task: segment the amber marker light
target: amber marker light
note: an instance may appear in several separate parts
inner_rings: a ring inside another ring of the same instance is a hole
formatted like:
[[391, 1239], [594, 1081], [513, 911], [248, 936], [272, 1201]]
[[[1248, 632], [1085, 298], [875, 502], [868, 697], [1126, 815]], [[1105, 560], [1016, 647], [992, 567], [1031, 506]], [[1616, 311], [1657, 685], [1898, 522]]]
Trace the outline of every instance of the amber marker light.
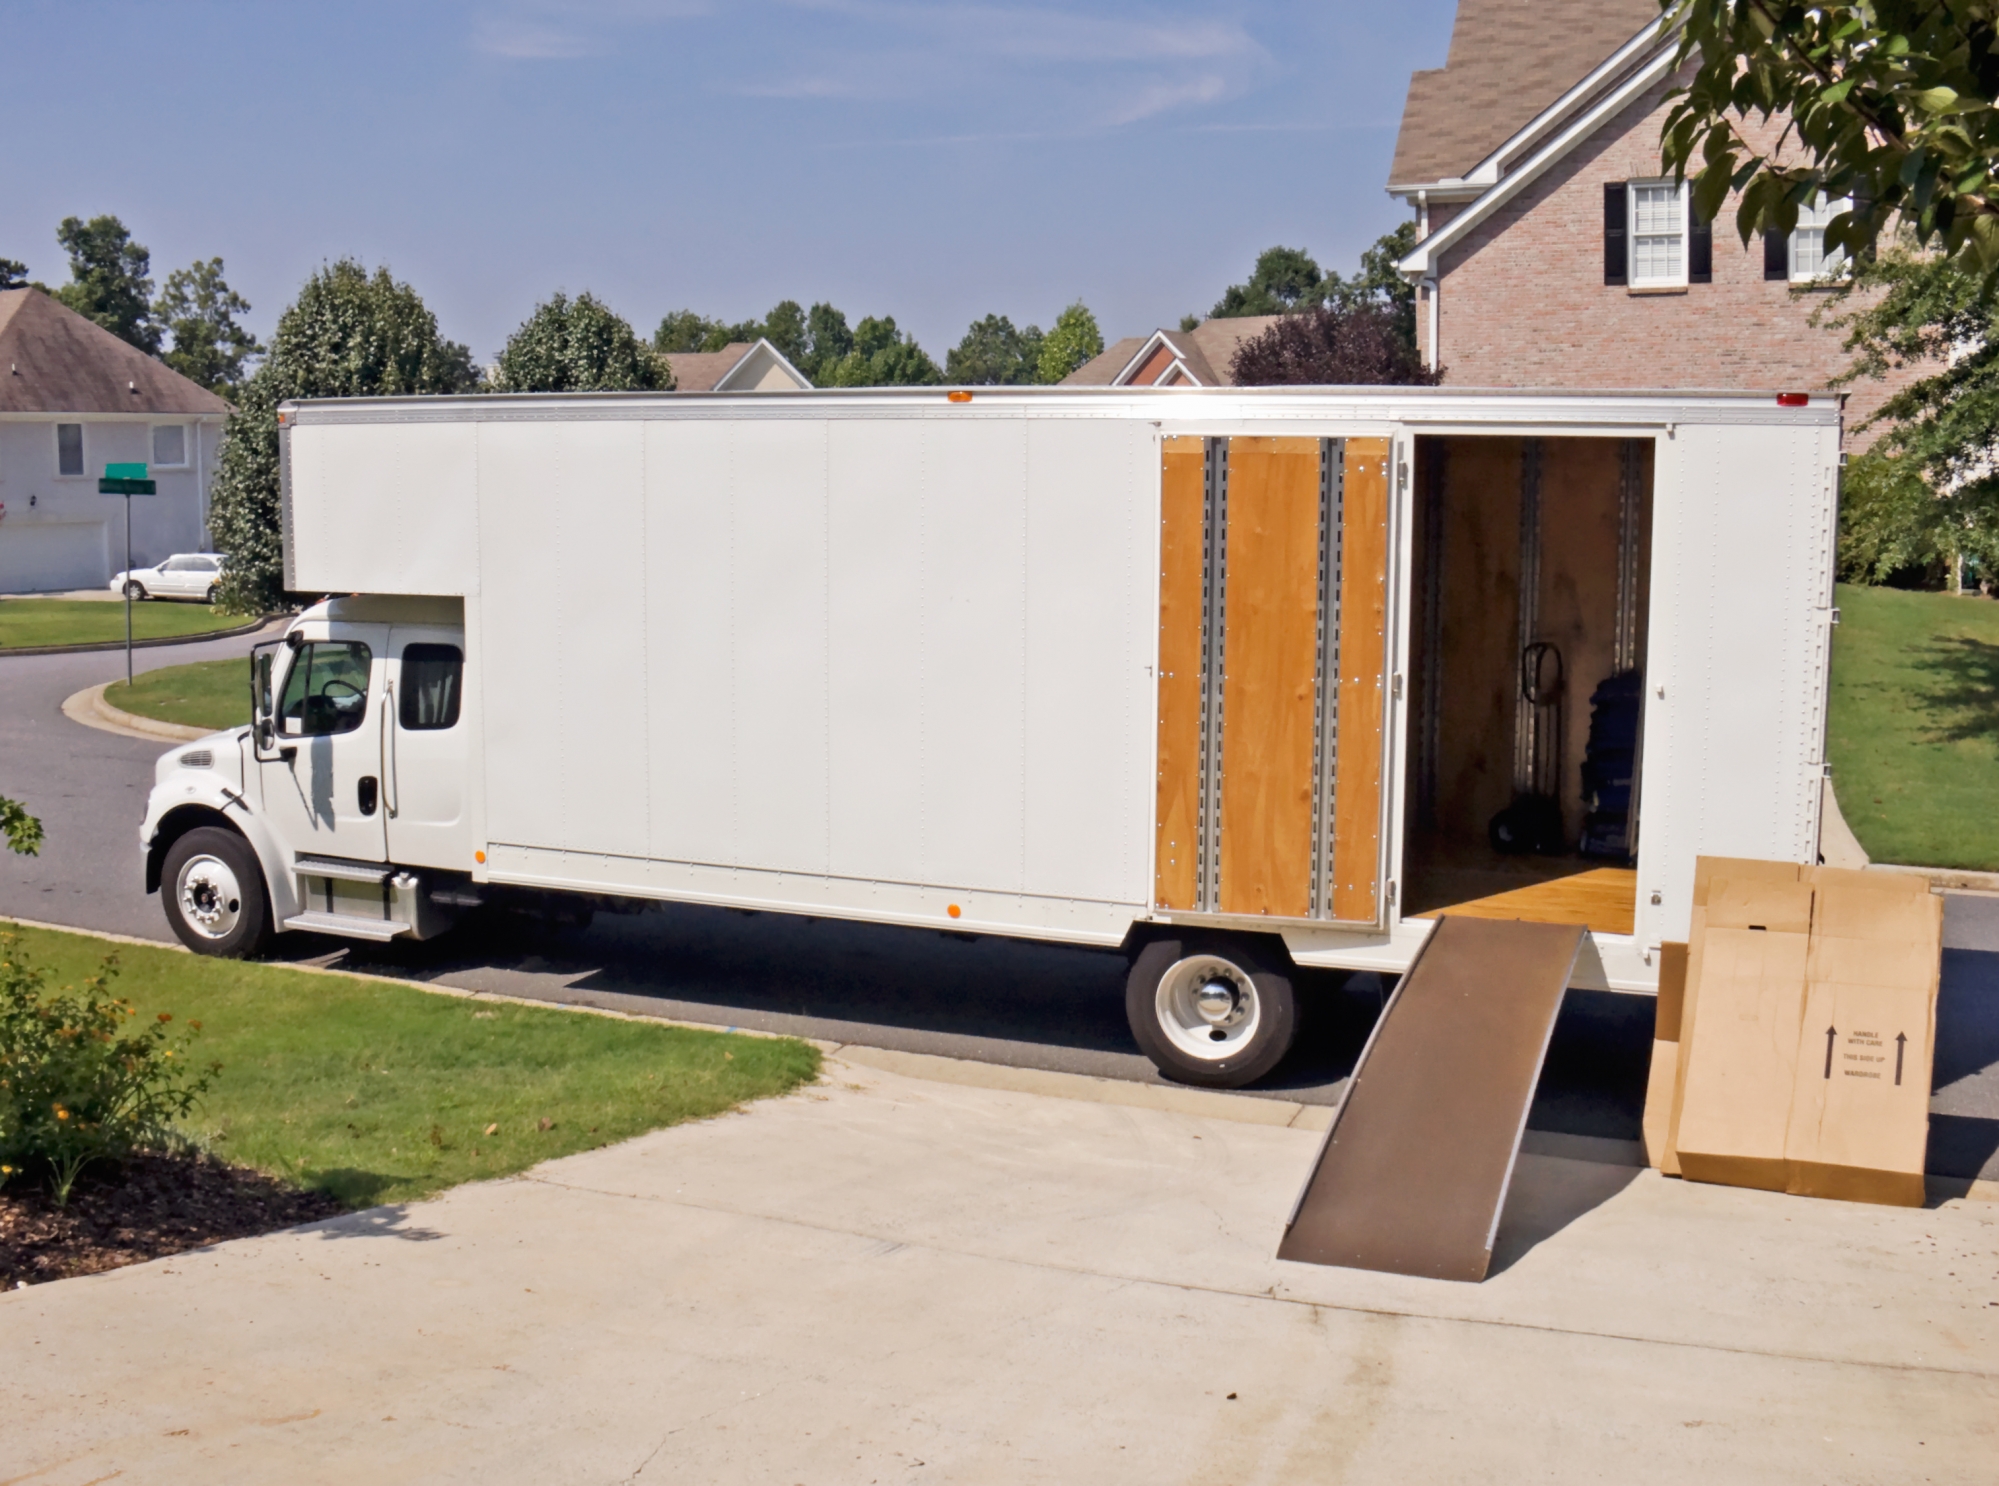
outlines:
[[955, 903], [948, 905], [947, 910], [948, 916], [954, 919], [961, 917], [961, 907]]
[[1803, 407], [1809, 405], [1810, 397], [1805, 393], [1790, 392], [1777, 394], [1776, 401], [1780, 407]]
[[947, 395], [948, 399], [951, 403], [970, 403], [973, 399], [973, 393], [968, 390], [959, 389], [950, 391]]
[[474, 853], [476, 863], [484, 864], [486, 860], [486, 855], [482, 849]]

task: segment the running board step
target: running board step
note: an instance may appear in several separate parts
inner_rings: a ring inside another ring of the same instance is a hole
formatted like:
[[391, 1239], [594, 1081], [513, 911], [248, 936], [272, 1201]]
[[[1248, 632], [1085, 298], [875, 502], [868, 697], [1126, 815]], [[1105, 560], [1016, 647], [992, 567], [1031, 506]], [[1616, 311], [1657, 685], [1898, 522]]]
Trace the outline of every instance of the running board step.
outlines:
[[388, 880], [392, 869], [385, 864], [335, 858], [301, 855], [295, 858], [294, 871], [298, 875], [377, 885]]
[[403, 922], [316, 911], [312, 911], [284, 920], [282, 927], [286, 930], [301, 930], [382, 941], [386, 941], [410, 931], [413, 926]]
[[1278, 1249], [1278, 1258], [1452, 1280], [1480, 1282], [1489, 1269], [1500, 1216], [1553, 1026], [1584, 940], [1582, 927], [1446, 916], [1434, 927], [1377, 1020]]

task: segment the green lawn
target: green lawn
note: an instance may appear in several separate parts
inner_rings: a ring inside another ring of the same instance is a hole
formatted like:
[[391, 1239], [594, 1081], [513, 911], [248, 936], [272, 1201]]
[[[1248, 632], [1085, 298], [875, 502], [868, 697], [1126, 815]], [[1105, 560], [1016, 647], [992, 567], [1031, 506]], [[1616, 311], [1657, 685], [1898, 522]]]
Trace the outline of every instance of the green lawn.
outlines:
[[1834, 632], [1828, 752], [1841, 811], [1871, 859], [1892, 863], [1999, 871], [1999, 602], [1978, 598], [1842, 585], [1837, 593], [1842, 622]]
[[[125, 637], [125, 605], [121, 602], [32, 598], [0, 598], [0, 649], [123, 641]], [[133, 638], [142, 639], [178, 637], [240, 626], [246, 622], [243, 616], [224, 614], [203, 603], [147, 601], [133, 604]]]
[[152, 719], [215, 730], [245, 725], [250, 721], [249, 661], [235, 658], [162, 668], [139, 675], [130, 687], [120, 680], [105, 688], [105, 700], [115, 708]]
[[787, 1092], [817, 1076], [820, 1054], [805, 1042], [700, 1031], [588, 1014], [460, 999], [381, 982], [195, 956], [165, 948], [119, 945], [68, 933], [18, 928], [21, 944], [55, 987], [91, 974], [109, 949], [122, 965], [112, 987], [148, 1017], [160, 1011], [204, 1024], [193, 1055], [224, 1066], [188, 1131], [219, 1156], [333, 1195], [353, 1208], [415, 1199], [467, 1180], [508, 1175], [540, 1162]]

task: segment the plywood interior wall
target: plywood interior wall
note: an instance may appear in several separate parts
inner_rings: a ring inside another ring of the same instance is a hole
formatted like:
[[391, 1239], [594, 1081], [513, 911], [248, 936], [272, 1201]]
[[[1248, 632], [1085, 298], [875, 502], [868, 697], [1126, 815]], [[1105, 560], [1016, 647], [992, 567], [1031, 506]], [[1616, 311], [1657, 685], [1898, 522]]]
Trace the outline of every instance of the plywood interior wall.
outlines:
[[[1434, 820], [1444, 836], [1482, 842], [1488, 820], [1513, 798], [1514, 700], [1518, 683], [1522, 439], [1453, 436], [1417, 440], [1416, 492], [1429, 490], [1435, 462], [1442, 459], [1441, 555], [1429, 550], [1428, 522], [1415, 520], [1417, 650], [1411, 680], [1414, 697], [1436, 697], [1439, 712], [1431, 731], [1435, 747]], [[1541, 553], [1537, 637], [1556, 643], [1566, 667], [1561, 792], [1565, 831], [1575, 841], [1583, 824], [1580, 773], [1594, 687], [1612, 674], [1616, 620], [1621, 440], [1549, 438], [1542, 440], [1540, 500]], [[1642, 663], [1648, 590], [1652, 449], [1640, 443], [1639, 655]], [[1421, 629], [1421, 595], [1437, 563], [1438, 654], [1430, 654]], [[1439, 684], [1431, 688], [1426, 668], [1440, 666]]]
[[1317, 439], [1238, 437], [1228, 443], [1227, 529], [1219, 908], [1225, 913], [1304, 917], [1311, 913], [1320, 518], [1320, 445]]
[[1201, 708], [1202, 588], [1205, 505], [1205, 441], [1195, 436], [1165, 439], [1162, 457], [1155, 896], [1158, 907], [1194, 908], [1197, 892]]
[[[1517, 682], [1521, 441], [1514, 438], [1419, 438], [1415, 489], [1428, 491], [1431, 459], [1443, 458], [1441, 569], [1432, 580], [1424, 575], [1440, 555], [1418, 549], [1418, 594], [1426, 581], [1436, 581], [1440, 615], [1437, 654], [1422, 653], [1423, 664], [1437, 664], [1442, 672], [1434, 689], [1423, 676], [1412, 677], [1416, 696], [1434, 695], [1438, 701], [1435, 797], [1438, 828], [1451, 835], [1483, 834], [1488, 819], [1512, 799], [1513, 699]], [[1427, 523], [1412, 523], [1420, 540]]]
[[[1614, 672], [1622, 441], [1607, 439], [1549, 439], [1543, 441], [1541, 504], [1542, 553], [1538, 637], [1555, 643], [1563, 655], [1567, 679], [1563, 724], [1561, 800], [1565, 833], [1572, 842], [1580, 838], [1585, 814], [1580, 789], [1580, 767], [1589, 732], [1591, 692]], [[1641, 500], [1638, 613], [1639, 654], [1642, 658], [1649, 560]]]

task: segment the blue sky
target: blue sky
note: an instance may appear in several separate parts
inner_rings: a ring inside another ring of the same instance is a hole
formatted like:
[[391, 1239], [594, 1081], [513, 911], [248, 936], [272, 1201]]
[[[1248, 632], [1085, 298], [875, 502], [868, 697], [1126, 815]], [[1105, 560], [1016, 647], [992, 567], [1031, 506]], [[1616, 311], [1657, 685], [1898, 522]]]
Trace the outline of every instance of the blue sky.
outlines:
[[6, 3], [0, 5], [0, 84], [12, 147], [0, 155], [0, 250], [53, 284], [67, 275], [52, 230], [62, 216], [115, 212], [153, 252], [154, 274], [219, 253], [262, 335], [318, 263], [347, 254], [405, 277], [483, 361], [552, 290], [593, 290], [648, 335], [663, 313], [683, 306], [731, 319], [759, 317], [778, 299], [831, 300], [851, 316], [890, 313], [940, 359], [972, 319], [993, 311], [1044, 325], [1080, 296], [1114, 339], [1206, 309], [1273, 242], [1303, 247], [1342, 270], [1404, 214], [1382, 191], [1409, 70], [1443, 62], [1452, 1], [1207, 4], [1129, 0], [902, 4], [891, 0], [413, 0], [309, 5]]

